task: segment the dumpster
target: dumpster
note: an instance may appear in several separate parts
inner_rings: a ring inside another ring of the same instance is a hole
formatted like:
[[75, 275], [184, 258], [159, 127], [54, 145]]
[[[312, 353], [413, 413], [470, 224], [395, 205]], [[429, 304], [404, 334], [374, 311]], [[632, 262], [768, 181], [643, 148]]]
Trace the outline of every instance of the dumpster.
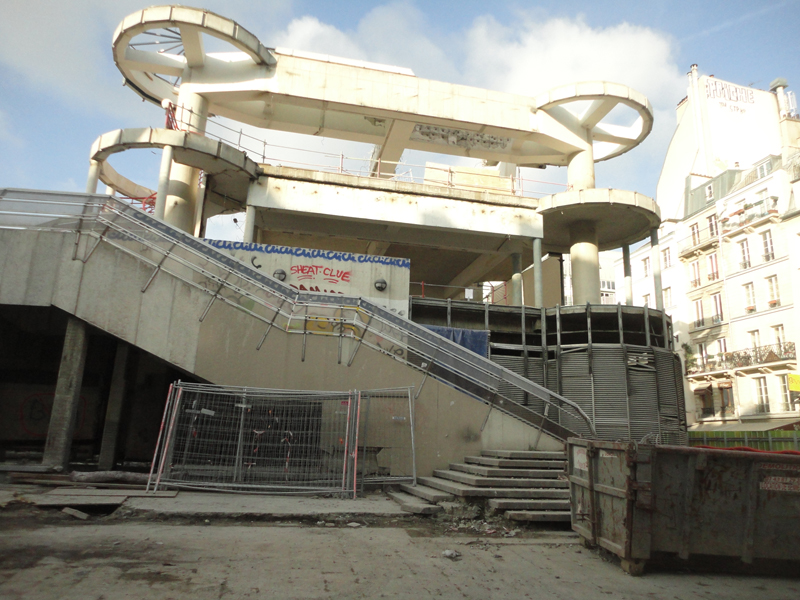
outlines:
[[568, 442], [568, 467], [571, 495], [572, 529], [581, 535], [586, 545], [602, 547], [620, 557], [622, 568], [632, 574], [641, 574], [647, 561], [675, 557], [685, 560], [706, 557], [738, 557], [746, 564], [758, 559], [800, 561], [800, 456], [789, 454], [606, 442], [572, 438]]

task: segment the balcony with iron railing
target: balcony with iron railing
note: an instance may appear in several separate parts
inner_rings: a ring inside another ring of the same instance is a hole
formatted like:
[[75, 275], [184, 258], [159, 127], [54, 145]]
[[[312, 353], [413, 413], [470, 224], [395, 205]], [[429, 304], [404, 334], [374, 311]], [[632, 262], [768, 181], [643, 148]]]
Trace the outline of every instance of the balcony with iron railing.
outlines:
[[678, 256], [682, 258], [697, 251], [702, 250], [707, 247], [717, 245], [719, 240], [718, 235], [718, 225], [717, 228], [707, 228], [693, 232], [691, 235], [678, 242]]
[[783, 343], [767, 345], [704, 357], [697, 357], [687, 360], [687, 374], [691, 376], [696, 374], [729, 370], [754, 368], [766, 364], [792, 361], [796, 360], [795, 342], [783, 342]]
[[721, 418], [736, 418], [736, 409], [732, 406], [723, 406], [718, 408], [712, 407], [703, 407], [701, 410], [701, 414], [700, 418], [703, 420]]
[[721, 230], [723, 237], [727, 236], [746, 226], [755, 226], [771, 217], [777, 217], [779, 211], [775, 208], [768, 208], [763, 201], [750, 207], [736, 210], [728, 217], [724, 217], [720, 222]]

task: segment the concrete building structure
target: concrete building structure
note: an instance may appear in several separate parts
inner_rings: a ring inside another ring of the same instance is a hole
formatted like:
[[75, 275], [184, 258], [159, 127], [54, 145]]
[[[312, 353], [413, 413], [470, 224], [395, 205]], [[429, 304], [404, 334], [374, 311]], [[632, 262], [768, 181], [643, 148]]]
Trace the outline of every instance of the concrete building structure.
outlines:
[[[655, 201], [635, 192], [594, 188], [594, 164], [633, 149], [653, 127], [648, 99], [624, 86], [605, 82], [578, 83], [530, 98], [425, 80], [404, 69], [266, 47], [237, 23], [205, 10], [166, 5], [141, 10], [125, 18], [113, 36], [112, 54], [130, 89], [166, 110], [168, 127], [117, 130], [100, 136], [91, 148], [86, 194], [75, 196], [18, 190], [0, 192], [0, 246], [7, 249], [0, 276], [3, 327], [17, 340], [32, 332], [65, 340], [61, 363], [43, 352], [26, 372], [7, 349], [9, 381], [24, 416], [33, 385], [57, 385], [44, 436], [45, 468], [66, 468], [73, 431], [85, 428], [89, 456], [96, 449], [107, 466], [122, 454], [116, 444], [126, 421], [143, 429], [140, 458], [153, 448], [159, 397], [134, 421], [126, 419], [133, 382], [180, 377], [231, 386], [312, 389], [414, 387], [419, 436], [427, 441], [416, 456], [422, 474], [480, 448], [559, 449], [568, 435], [597, 436], [602, 428], [610, 438], [652, 436], [681, 443], [686, 429], [669, 319], [662, 310], [603, 307], [599, 252], [627, 246], [655, 233], [661, 217]], [[519, 342], [502, 349], [524, 358], [515, 369], [468, 351], [373, 300], [380, 293], [407, 280], [440, 286], [448, 316], [451, 297], [486, 280], [509, 280]], [[329, 255], [378, 265], [398, 260], [411, 267], [408, 279], [370, 270], [357, 290], [308, 292], [283, 282], [277, 262], [266, 273], [201, 240], [208, 217], [228, 211], [246, 212], [245, 243], [294, 248], [305, 257]], [[281, 166], [206, 135], [213, 114], [265, 128], [374, 144], [368, 171], [360, 175]], [[437, 178], [433, 164], [423, 183], [404, 181], [394, 172], [404, 149], [478, 158], [490, 167]], [[161, 165], [155, 189], [133, 182], [110, 166], [113, 154], [139, 148], [162, 149]], [[541, 198], [526, 196], [515, 182], [518, 168], [566, 166], [569, 190]], [[572, 308], [564, 310], [558, 257], [569, 253]], [[91, 400], [81, 398], [81, 376], [94, 369]], [[152, 216], [130, 206], [134, 198], [153, 198]], [[208, 37], [230, 46], [228, 52], [205, 52]], [[530, 301], [523, 303], [523, 270], [531, 274]], [[614, 402], [602, 404], [604, 385], [615, 390]], [[541, 379], [528, 374], [537, 359], [543, 367]], [[524, 339], [539, 339], [536, 358]], [[619, 126], [617, 114], [628, 112], [629, 126]], [[102, 180], [110, 197], [95, 194]]]
[[[657, 200], [666, 218], [660, 229], [660, 251], [656, 254], [647, 243], [631, 254], [633, 304], [652, 304], [654, 296], [653, 273], [656, 265], [660, 266], [665, 310], [673, 317], [676, 347], [682, 347], [685, 361], [688, 417], [694, 431], [759, 431], [798, 426], [800, 415], [795, 342], [800, 331], [795, 302], [798, 270], [798, 201], [800, 197], [800, 125], [793, 94], [786, 91], [787, 81], [777, 78], [767, 91], [741, 86], [709, 76], [700, 76], [694, 64], [689, 74], [687, 96], [677, 107], [677, 126], [659, 179]], [[617, 281], [623, 281], [622, 264], [617, 265]]]

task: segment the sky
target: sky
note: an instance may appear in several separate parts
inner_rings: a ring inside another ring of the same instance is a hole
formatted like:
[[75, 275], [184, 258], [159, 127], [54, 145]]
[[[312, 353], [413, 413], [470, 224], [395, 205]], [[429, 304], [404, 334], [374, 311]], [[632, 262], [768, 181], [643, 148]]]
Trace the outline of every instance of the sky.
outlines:
[[[703, 0], [595, 1], [563, 0], [557, 2], [449, 0], [425, 1], [207, 0], [193, 3], [240, 22], [268, 47], [285, 47], [410, 68], [420, 77], [531, 96], [563, 84], [595, 80], [619, 82], [645, 94], [653, 105], [655, 121], [652, 133], [641, 145], [625, 155], [597, 165], [597, 186], [633, 190], [654, 197], [662, 162], [676, 124], [675, 107], [686, 94], [688, 70], [696, 62], [700, 72], [741, 85], [767, 89], [774, 78], [787, 78], [790, 89], [800, 89], [800, 0], [764, 0], [757, 2]], [[125, 16], [150, 4], [144, 0], [0, 0], [0, 186], [67, 191], [84, 191], [91, 143], [102, 133], [124, 127], [163, 126], [164, 111], [122, 86], [122, 77], [113, 62], [110, 43], [115, 28]], [[246, 132], [268, 142], [332, 153], [363, 154], [365, 149], [334, 140], [311, 139], [251, 128]], [[139, 150], [140, 155], [119, 159], [118, 172], [154, 190], [158, 171], [158, 154]], [[530, 178], [564, 183], [565, 168], [531, 171]], [[236, 237], [240, 232], [228, 221], [217, 228], [217, 237]], [[403, 158], [417, 163], [440, 158], [411, 155]]]

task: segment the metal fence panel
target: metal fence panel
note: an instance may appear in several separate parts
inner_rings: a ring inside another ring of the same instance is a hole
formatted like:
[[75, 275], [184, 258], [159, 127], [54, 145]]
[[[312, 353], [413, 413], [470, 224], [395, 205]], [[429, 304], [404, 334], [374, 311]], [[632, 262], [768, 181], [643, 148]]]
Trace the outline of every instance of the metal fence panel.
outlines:
[[162, 486], [256, 492], [293, 493], [336, 493], [352, 495], [365, 483], [392, 480], [414, 481], [416, 476], [411, 393], [409, 388], [370, 391], [326, 392], [282, 390], [220, 386], [177, 382], [170, 388], [148, 488]]

